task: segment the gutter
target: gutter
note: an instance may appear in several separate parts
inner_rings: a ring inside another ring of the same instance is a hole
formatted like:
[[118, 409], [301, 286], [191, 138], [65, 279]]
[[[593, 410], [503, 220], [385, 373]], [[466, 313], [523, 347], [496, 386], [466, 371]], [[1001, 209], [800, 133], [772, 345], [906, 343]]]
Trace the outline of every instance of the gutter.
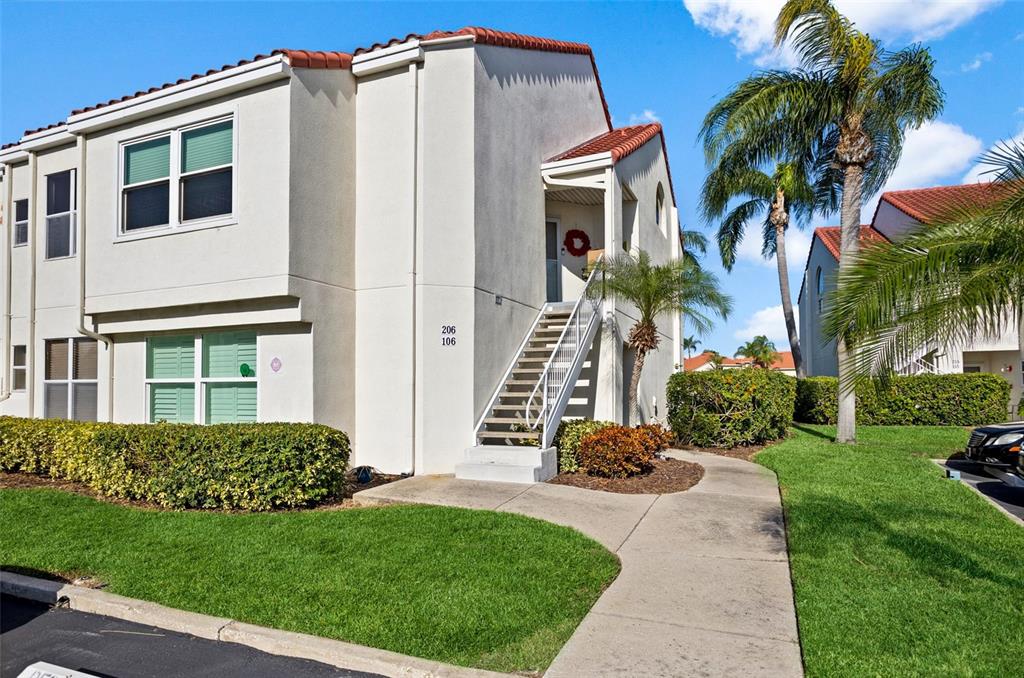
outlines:
[[77, 241], [79, 273], [78, 333], [102, 343], [108, 351], [108, 412], [107, 421], [113, 421], [113, 385], [114, 365], [113, 342], [110, 337], [96, 332], [86, 327], [85, 322], [86, 278], [86, 224], [86, 138], [79, 134], [77, 141], [79, 156], [78, 168], [76, 172], [76, 208], [78, 232]]
[[5, 194], [4, 198], [3, 211], [8, 217], [5, 221], [5, 236], [3, 240], [4, 252], [4, 271], [5, 275], [4, 292], [4, 303], [3, 366], [2, 391], [0, 391], [0, 403], [10, 398], [13, 390], [12, 339], [12, 290], [13, 278], [11, 269], [12, 263], [13, 229], [14, 212], [13, 207], [13, 169], [11, 164], [4, 164], [4, 174]]

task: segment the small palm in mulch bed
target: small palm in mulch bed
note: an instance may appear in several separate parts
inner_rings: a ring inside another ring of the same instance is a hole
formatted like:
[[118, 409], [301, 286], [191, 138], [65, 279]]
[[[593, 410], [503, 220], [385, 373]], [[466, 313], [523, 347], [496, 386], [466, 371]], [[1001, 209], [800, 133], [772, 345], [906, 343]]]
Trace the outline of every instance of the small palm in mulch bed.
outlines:
[[582, 473], [562, 473], [547, 481], [553, 484], [568, 485], [587, 489], [626, 494], [666, 494], [684, 491], [696, 484], [703, 477], [704, 468], [697, 464], [669, 458], [659, 458], [654, 460], [652, 469], [647, 473], [625, 478], [609, 478], [593, 476]]

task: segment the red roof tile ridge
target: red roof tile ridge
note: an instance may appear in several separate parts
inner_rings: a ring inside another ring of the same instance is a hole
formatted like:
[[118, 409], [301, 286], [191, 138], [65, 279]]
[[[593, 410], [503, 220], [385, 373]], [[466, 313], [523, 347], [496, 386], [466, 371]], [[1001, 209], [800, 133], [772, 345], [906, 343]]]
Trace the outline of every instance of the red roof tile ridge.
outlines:
[[[814, 236], [818, 238], [835, 259], [839, 260], [841, 249], [840, 241], [841, 235], [841, 226], [827, 226], [814, 228]], [[887, 238], [870, 224], [861, 224], [859, 238], [860, 242], [888, 242]]]

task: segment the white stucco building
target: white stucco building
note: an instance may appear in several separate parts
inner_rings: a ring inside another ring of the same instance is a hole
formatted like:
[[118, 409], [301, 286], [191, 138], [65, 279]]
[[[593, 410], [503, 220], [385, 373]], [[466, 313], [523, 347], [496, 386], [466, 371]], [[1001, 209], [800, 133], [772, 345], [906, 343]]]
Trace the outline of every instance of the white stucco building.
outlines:
[[[4, 307], [0, 414], [125, 422], [314, 421], [337, 427], [351, 435], [354, 462], [389, 472], [450, 473], [477, 442], [504, 443], [543, 436], [563, 414], [622, 420], [630, 357], [621, 342], [633, 320], [630, 308], [608, 302], [577, 303], [591, 265], [601, 253], [644, 248], [659, 262], [679, 256], [678, 219], [661, 129], [657, 123], [613, 130], [593, 55], [588, 45], [471, 28], [401, 38], [350, 53], [284, 50], [72, 112], [65, 121], [31, 132], [0, 150], [2, 167]], [[663, 416], [665, 381], [679, 359], [679, 320], [664, 319], [664, 347], [648, 359], [640, 389], [644, 417]], [[541, 469], [551, 456], [521, 462], [514, 447], [478, 462]]]
[[[966, 346], [937, 336], [921, 349], [912, 361], [901, 370], [904, 374], [985, 372], [1001, 375], [1011, 386], [1011, 408], [1015, 409], [1022, 392], [1022, 356], [1017, 327], [1008, 318], [1004, 329], [996, 336], [977, 336]], [[820, 316], [834, 288], [840, 249], [840, 227], [815, 228], [799, 296], [801, 348], [809, 376], [837, 376], [838, 368], [835, 341], [823, 341]], [[908, 232], [931, 222], [958, 205], [981, 202], [992, 199], [991, 184], [983, 183], [886, 192], [881, 196], [871, 224], [861, 226], [861, 244], [895, 241]]]

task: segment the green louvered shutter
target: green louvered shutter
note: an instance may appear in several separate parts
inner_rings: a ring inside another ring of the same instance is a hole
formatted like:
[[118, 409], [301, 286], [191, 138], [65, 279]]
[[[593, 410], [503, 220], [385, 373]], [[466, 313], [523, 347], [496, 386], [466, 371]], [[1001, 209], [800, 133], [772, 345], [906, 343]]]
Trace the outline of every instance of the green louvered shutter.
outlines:
[[190, 379], [194, 377], [195, 351], [195, 341], [192, 335], [182, 335], [181, 336], [153, 337], [148, 340], [147, 373], [147, 379]]
[[181, 172], [186, 173], [229, 164], [232, 162], [232, 148], [233, 124], [231, 120], [184, 132], [181, 136]]
[[241, 422], [255, 422], [257, 418], [257, 383], [215, 383], [207, 385], [206, 400], [206, 424]]
[[160, 179], [169, 177], [170, 169], [170, 140], [168, 136], [130, 145], [125, 147], [124, 180], [125, 185]]
[[256, 377], [256, 333], [249, 331], [238, 331], [206, 335], [203, 337], [204, 363], [203, 376], [217, 378]]
[[150, 421], [154, 423], [161, 421], [166, 421], [174, 423], [193, 423], [195, 419], [195, 388], [193, 384], [150, 384]]

